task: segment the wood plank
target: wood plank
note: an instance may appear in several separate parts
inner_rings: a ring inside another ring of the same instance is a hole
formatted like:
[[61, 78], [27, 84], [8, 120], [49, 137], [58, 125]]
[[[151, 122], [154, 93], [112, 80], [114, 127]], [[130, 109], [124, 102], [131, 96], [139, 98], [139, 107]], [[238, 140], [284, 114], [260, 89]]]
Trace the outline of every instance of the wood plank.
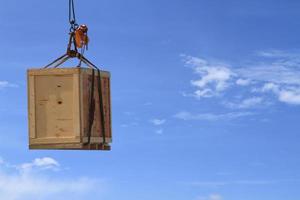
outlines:
[[28, 79], [28, 110], [29, 118], [28, 122], [29, 128], [29, 138], [36, 138], [36, 130], [35, 107], [35, 87], [34, 76], [27, 75]]
[[75, 137], [80, 137], [81, 135], [81, 125], [80, 120], [81, 120], [80, 98], [80, 75], [78, 74], [73, 74], [73, 132]]
[[80, 140], [79, 136], [78, 138], [73, 137], [57, 138], [53, 138], [47, 137], [49, 138], [39, 138], [33, 139], [31, 140], [31, 144], [60, 144], [65, 143], [63, 144], [73, 143], [80, 144]]
[[34, 150], [35, 149], [58, 150], [69, 150], [67, 149], [71, 150], [82, 149], [83, 147], [83, 145], [79, 143], [72, 143], [68, 144], [65, 143], [61, 144], [35, 144], [29, 145], [29, 148]]
[[82, 143], [82, 138], [84, 137], [85, 131], [84, 133], [85, 129], [84, 118], [84, 113], [85, 115], [84, 109], [82, 109], [84, 105], [83, 100], [83, 74], [81, 73], [78, 75], [80, 76], [79, 85], [79, 94], [80, 102], [79, 100], [80, 106], [80, 131], [81, 141]]
[[42, 145], [29, 145], [29, 149], [34, 150], [41, 150], [39, 149], [48, 150], [93, 150], [110, 151], [111, 149], [112, 148], [108, 145], [96, 144], [87, 145], [77, 144], [44, 144]]
[[81, 94], [81, 99], [82, 105], [81, 103], [82, 120], [83, 128], [82, 137], [83, 137], [88, 135], [89, 117], [90, 96], [91, 81], [91, 77], [89, 77], [83, 70], [83, 72], [81, 75], [82, 79], [81, 80], [82, 89]]
[[69, 137], [74, 136], [74, 114], [74, 100], [73, 79], [73, 75], [65, 75], [60, 77], [39, 75], [40, 76], [35, 76], [35, 85], [36, 93], [35, 97], [36, 115], [36, 122], [37, 138], [44, 138], [51, 137], [49, 138]]
[[81, 70], [80, 69], [80, 68], [75, 67], [77, 68], [57, 68], [41, 69], [29, 69], [28, 71], [29, 75], [35, 75], [33, 76], [40, 75], [52, 75], [57, 76], [61, 75], [74, 74], [79, 74]]

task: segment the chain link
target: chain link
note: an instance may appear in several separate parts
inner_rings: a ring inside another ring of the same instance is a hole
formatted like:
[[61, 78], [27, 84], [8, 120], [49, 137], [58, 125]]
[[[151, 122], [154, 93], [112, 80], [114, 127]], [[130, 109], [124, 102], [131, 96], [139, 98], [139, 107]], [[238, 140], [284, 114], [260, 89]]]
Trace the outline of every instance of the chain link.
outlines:
[[71, 26], [70, 28], [70, 32], [71, 32], [75, 31], [78, 27], [78, 25], [76, 21], [75, 9], [74, 0], [69, 0], [69, 22]]

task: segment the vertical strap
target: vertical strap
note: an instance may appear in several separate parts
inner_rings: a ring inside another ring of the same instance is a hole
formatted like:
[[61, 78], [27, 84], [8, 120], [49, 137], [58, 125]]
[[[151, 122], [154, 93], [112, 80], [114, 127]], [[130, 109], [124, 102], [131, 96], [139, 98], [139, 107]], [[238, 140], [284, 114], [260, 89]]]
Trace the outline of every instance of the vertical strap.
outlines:
[[94, 94], [94, 82], [95, 72], [93, 68], [92, 71], [92, 78], [91, 83], [90, 96], [89, 113], [89, 118], [88, 135], [88, 140], [86, 144], [90, 144], [91, 135], [92, 133], [92, 129], [94, 118], [95, 105]]
[[101, 74], [99, 69], [97, 69], [98, 75], [98, 89], [99, 105], [99, 110], [101, 117], [101, 124], [102, 130], [103, 144], [106, 145], [106, 141], [105, 134], [106, 133], [105, 126], [105, 118], [104, 109], [103, 98], [102, 89], [101, 78]]

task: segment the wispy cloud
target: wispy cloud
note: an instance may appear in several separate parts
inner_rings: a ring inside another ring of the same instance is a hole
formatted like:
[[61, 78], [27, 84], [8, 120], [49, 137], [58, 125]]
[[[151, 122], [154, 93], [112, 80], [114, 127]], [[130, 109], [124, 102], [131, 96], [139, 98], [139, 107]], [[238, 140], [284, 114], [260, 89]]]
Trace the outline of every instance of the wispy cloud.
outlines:
[[[188, 56], [184, 56], [185, 65], [191, 66], [194, 71], [199, 77], [197, 80], [191, 80], [191, 85], [196, 88], [192, 96], [196, 97], [197, 99], [214, 97], [224, 93], [228, 90], [233, 89], [239, 89], [236, 87], [242, 87], [248, 90], [248, 93], [255, 92], [261, 92], [269, 98], [273, 97], [267, 94], [271, 92], [276, 97], [278, 101], [289, 104], [300, 105], [300, 53], [292, 53], [275, 50], [268, 51], [262, 51], [257, 53], [260, 59], [260, 62], [255, 61], [244, 66], [235, 66], [222, 62], [216, 62], [196, 57]], [[260, 99], [246, 99], [240, 106], [236, 106], [236, 108], [245, 107], [252, 104], [259, 103]], [[268, 90], [264, 89], [268, 85], [273, 85], [274, 87]], [[184, 95], [188, 97], [192, 95]]]
[[250, 112], [235, 112], [219, 114], [208, 113], [204, 113], [194, 114], [186, 111], [182, 111], [174, 115], [175, 118], [187, 121], [188, 120], [205, 120], [209, 121], [226, 120], [232, 120], [234, 119], [252, 115], [254, 115], [254, 113]]
[[0, 89], [9, 88], [14, 88], [18, 87], [18, 85], [13, 83], [11, 83], [7, 81], [0, 81]]
[[277, 184], [287, 182], [285, 183], [294, 182], [299, 182], [300, 180], [296, 179], [280, 179], [276, 180], [243, 180], [225, 181], [198, 181], [186, 183], [189, 185], [199, 187], [219, 187], [233, 185], [264, 185]]
[[230, 108], [237, 109], [243, 109], [252, 108], [257, 106], [263, 103], [263, 98], [261, 97], [250, 97], [252, 98], [243, 99], [242, 101], [238, 102], [224, 102], [224, 105]]
[[240, 86], [247, 86], [251, 84], [251, 80], [247, 79], [244, 79], [240, 78], [236, 80], [236, 84]]
[[291, 104], [300, 105], [300, 87], [288, 87], [282, 88], [280, 85], [272, 83], [266, 83], [261, 89], [262, 92], [271, 92], [275, 94], [278, 98], [279, 101]]
[[150, 120], [150, 122], [151, 123], [156, 126], [158, 126], [162, 125], [166, 123], [166, 120], [164, 119], [154, 119]]
[[159, 135], [163, 134], [164, 131], [163, 128], [161, 128], [166, 122], [168, 120], [164, 119], [160, 119], [156, 118], [155, 119], [151, 119], [149, 122], [153, 125], [157, 127], [159, 127], [159, 128], [155, 130], [155, 133]]
[[127, 123], [121, 124], [121, 126], [122, 128], [135, 127], [139, 125], [139, 123], [137, 122], [130, 122], [132, 123]]
[[256, 52], [258, 56], [270, 58], [298, 58], [300, 54], [298, 53], [300, 52], [289, 52], [273, 49], [269, 50], [259, 51]]
[[28, 163], [24, 163], [20, 165], [20, 169], [25, 171], [34, 170], [32, 169], [36, 169], [49, 170], [47, 169], [55, 170], [59, 170], [60, 164], [54, 159], [49, 157], [45, 157], [43, 158], [37, 158], [32, 161], [33, 162]]
[[206, 97], [210, 97], [218, 95], [219, 93], [223, 91], [229, 86], [229, 82], [231, 78], [234, 74], [226, 64], [222, 63], [214, 62], [210, 62], [204, 59], [195, 57], [182, 55], [184, 59], [186, 65], [189, 65], [193, 67], [194, 73], [195, 73], [200, 76], [200, 78], [196, 80], [191, 80], [191, 84], [198, 89], [194, 92], [194, 96], [198, 98]]
[[81, 199], [83, 195], [87, 195], [91, 192], [98, 195], [101, 190], [102, 182], [96, 179], [84, 177], [82, 177], [67, 179], [60, 178], [50, 173], [59, 173], [57, 172], [46, 171], [55, 167], [59, 167], [60, 165], [55, 159], [48, 157], [44, 158], [40, 158], [34, 159], [34, 161], [17, 165], [10, 164], [2, 159], [0, 166], [0, 199], [10, 200], [33, 199], [43, 199], [45, 200], [56, 199], [60, 200], [65, 199]]
[[195, 200], [223, 200], [223, 197], [221, 195], [217, 194], [211, 194], [207, 196], [202, 196], [200, 195], [195, 198]]
[[283, 85], [300, 85], [300, 70], [297, 65], [299, 64], [294, 62], [292, 66], [292, 60], [288, 63], [287, 63], [283, 61], [273, 61], [275, 62], [253, 64], [249, 66], [243, 68], [239, 68], [235, 70], [239, 75], [241, 77], [256, 81], [259, 83], [271, 82]]

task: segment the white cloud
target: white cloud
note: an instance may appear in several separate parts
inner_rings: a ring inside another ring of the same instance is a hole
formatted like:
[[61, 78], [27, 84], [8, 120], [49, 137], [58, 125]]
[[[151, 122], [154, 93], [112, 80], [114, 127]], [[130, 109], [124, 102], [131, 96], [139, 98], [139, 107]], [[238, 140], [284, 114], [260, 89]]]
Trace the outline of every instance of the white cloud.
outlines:
[[228, 84], [227, 82], [230, 78], [232, 74], [231, 75], [231, 71], [228, 68], [219, 66], [217, 67], [199, 66], [195, 68], [195, 71], [196, 73], [201, 75], [201, 78], [197, 80], [191, 81], [192, 85], [193, 85], [200, 88], [204, 88], [208, 86], [209, 84], [213, 84], [214, 88], [215, 87], [216, 92], [225, 90]]
[[206, 60], [200, 58], [189, 56], [184, 56], [184, 60], [186, 65], [189, 65], [193, 67], [194, 72], [200, 76], [200, 78], [196, 80], [191, 80], [191, 85], [196, 87], [198, 89], [194, 92], [194, 96], [198, 98], [206, 97], [210, 97], [218, 95], [219, 93], [223, 91], [228, 87], [230, 79], [234, 75], [230, 69], [229, 67], [222, 63], [213, 62], [209, 62]]
[[262, 57], [276, 58], [281, 57], [289, 57], [293, 55], [282, 51], [276, 50], [268, 50], [266, 51], [258, 51], [257, 54], [258, 55]]
[[224, 198], [220, 195], [216, 194], [213, 194], [209, 196], [209, 200], [221, 200]]
[[300, 105], [300, 92], [297, 90], [281, 90], [279, 93], [279, 100], [281, 101], [289, 104]]
[[[81, 178], [77, 179], [67, 180], [55, 179], [47, 177], [33, 175], [27, 176], [20, 174], [0, 174], [0, 199], [10, 200], [33, 199], [63, 199], [70, 196], [76, 199], [76, 195], [81, 195], [90, 191], [91, 190], [95, 191], [96, 181], [88, 179]], [[64, 198], [61, 197], [64, 196]]]
[[196, 200], [223, 200], [223, 197], [221, 195], [217, 194], [210, 194], [212, 195], [204, 196], [200, 196], [196, 197]]
[[[289, 104], [300, 105], [300, 53], [293, 53], [275, 50], [269, 51], [262, 51], [257, 54], [261, 58], [259, 62], [253, 62], [242, 67], [238, 66], [232, 66], [228, 64], [220, 63], [190, 56], [184, 56], [184, 61], [186, 65], [191, 66], [196, 74], [200, 76], [200, 78], [195, 80], [191, 80], [191, 85], [197, 88], [192, 95], [185, 95], [188, 96], [193, 96], [199, 99], [204, 98], [209, 98], [217, 96], [221, 93], [225, 93], [228, 89], [236, 89], [237, 86], [243, 86], [244, 94], [256, 92], [264, 92], [262, 93], [270, 92], [274, 94], [278, 101]], [[257, 99], [248, 99], [240, 103], [240, 106], [231, 106], [238, 108], [250, 108], [255, 104], [262, 103], [261, 99], [255, 98]], [[238, 90], [231, 90], [230, 92], [233, 92]], [[228, 100], [227, 101], [232, 102], [232, 100]]]
[[282, 89], [279, 85], [272, 83], [267, 83], [262, 87], [261, 91], [264, 92], [272, 92], [277, 96], [279, 101], [290, 104], [299, 105], [300, 105], [300, 88], [296, 87], [286, 87]]
[[32, 170], [33, 168], [46, 169], [58, 170], [60, 165], [57, 161], [52, 158], [48, 157], [43, 157], [45, 158], [36, 158], [33, 162], [27, 163], [23, 163], [20, 167], [20, 169], [25, 170]]
[[7, 81], [0, 81], [0, 89], [9, 88], [14, 88], [18, 87], [18, 85], [11, 83], [10, 83]]
[[230, 102], [226, 102], [224, 103], [227, 107], [235, 109], [241, 109], [252, 108], [259, 105], [263, 103], [263, 98], [261, 97], [253, 97], [245, 99], [240, 102], [236, 103]]
[[164, 119], [154, 119], [150, 120], [150, 121], [153, 125], [158, 126], [162, 125], [167, 121]]
[[240, 78], [236, 80], [236, 84], [242, 86], [246, 86], [250, 85], [251, 81], [252, 80], [246, 79], [242, 79]]
[[197, 98], [205, 97], [209, 98], [207, 97], [212, 97], [216, 95], [216, 93], [212, 90], [208, 88], [204, 88], [206, 89], [199, 89], [195, 91], [193, 96], [195, 96]]
[[[78, 200], [91, 193], [93, 197], [98, 196], [102, 191], [103, 184], [100, 180], [84, 177], [78, 177], [67, 179], [55, 174], [60, 172], [47, 171], [45, 170], [50, 169], [54, 166], [56, 167], [60, 166], [56, 160], [48, 157], [49, 158], [44, 158], [36, 159], [32, 162], [18, 165], [12, 165], [2, 160], [7, 165], [0, 165], [0, 199], [11, 200], [34, 199], [39, 199], [46, 200], [55, 199], [59, 200], [68, 199]], [[30, 166], [31, 170], [23, 170], [24, 165], [26, 169]]]
[[272, 63], [254, 64], [252, 65], [254, 66], [250, 66], [242, 68], [237, 68], [235, 71], [240, 77], [252, 80], [254, 80], [261, 83], [270, 82], [276, 84], [300, 85], [300, 70], [294, 67], [297, 67], [295, 66], [288, 66], [284, 63], [277, 63], [270, 62]]
[[299, 51], [285, 51], [274, 49], [270, 49], [272, 50], [257, 51], [257, 53], [256, 53], [258, 56], [267, 58], [272, 59], [278, 59], [278, 58], [282, 60], [284, 59], [288, 59], [288, 60], [292, 59], [293, 61], [298, 60], [296, 61], [300, 61], [299, 59], [300, 53]]
[[279, 86], [273, 83], [268, 83], [264, 84], [262, 88], [262, 92], [273, 91], [275, 93], [277, 93], [279, 90]]
[[249, 112], [235, 112], [219, 114], [207, 113], [193, 114], [189, 112], [183, 111], [174, 115], [175, 118], [187, 121], [190, 120], [204, 120], [208, 121], [227, 120], [231, 120], [247, 116], [253, 115], [255, 113]]

